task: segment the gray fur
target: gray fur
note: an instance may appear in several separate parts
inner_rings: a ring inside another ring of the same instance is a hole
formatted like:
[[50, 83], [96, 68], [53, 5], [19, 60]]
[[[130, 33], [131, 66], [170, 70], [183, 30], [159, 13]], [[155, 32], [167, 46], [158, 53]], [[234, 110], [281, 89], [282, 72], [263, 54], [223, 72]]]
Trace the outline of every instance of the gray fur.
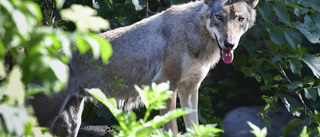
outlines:
[[[119, 28], [99, 34], [110, 42], [113, 47], [113, 54], [108, 65], [102, 64], [101, 60], [95, 61], [90, 61], [92, 54], [87, 54], [83, 55], [75, 54], [70, 64], [70, 77], [68, 85], [61, 97], [66, 98], [51, 127], [54, 134], [64, 136], [68, 135], [75, 136], [81, 122], [79, 115], [82, 111], [80, 107], [82, 103], [89, 95], [83, 91], [87, 88], [100, 88], [109, 97], [116, 97], [119, 107], [129, 110], [139, 107], [143, 105], [133, 85], [150, 85], [152, 81], [159, 83], [170, 80], [170, 87], [174, 92], [174, 96], [167, 101], [167, 109], [159, 111], [163, 114], [176, 107], [176, 95], [179, 95], [182, 107], [186, 107], [197, 110], [198, 96], [198, 91], [200, 84], [207, 74], [210, 68], [214, 67], [220, 59], [220, 49], [234, 50], [238, 44], [241, 35], [248, 29], [253, 26], [255, 19], [255, 12], [254, 8], [259, 0], [207, 0], [205, 1], [199, 1], [173, 6], [165, 11], [140, 21], [130, 26]], [[198, 124], [198, 119], [197, 112], [195, 112], [183, 117], [187, 128], [192, 126], [191, 122]], [[129, 88], [122, 88], [109, 84], [116, 80], [115, 76], [119, 79], [124, 79], [124, 83]], [[177, 133], [177, 128], [176, 121], [173, 120], [164, 126], [165, 129], [170, 129]], [[238, 13], [247, 20], [241, 23], [237, 21], [238, 17], [235, 13], [236, 6], [242, 8]], [[228, 48], [222, 43], [228, 41], [235, 46]], [[224, 21], [217, 21], [217, 13], [223, 17]], [[64, 129], [60, 128], [62, 123]], [[121, 91], [118, 93], [112, 91]]]

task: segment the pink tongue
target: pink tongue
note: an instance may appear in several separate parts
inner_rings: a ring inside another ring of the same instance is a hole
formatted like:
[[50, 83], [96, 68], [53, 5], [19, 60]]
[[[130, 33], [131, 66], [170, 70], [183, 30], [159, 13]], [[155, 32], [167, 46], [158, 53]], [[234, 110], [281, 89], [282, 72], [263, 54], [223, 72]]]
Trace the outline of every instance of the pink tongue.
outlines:
[[234, 55], [233, 54], [233, 50], [222, 50], [222, 61], [223, 59], [224, 63], [229, 64], [233, 61]]

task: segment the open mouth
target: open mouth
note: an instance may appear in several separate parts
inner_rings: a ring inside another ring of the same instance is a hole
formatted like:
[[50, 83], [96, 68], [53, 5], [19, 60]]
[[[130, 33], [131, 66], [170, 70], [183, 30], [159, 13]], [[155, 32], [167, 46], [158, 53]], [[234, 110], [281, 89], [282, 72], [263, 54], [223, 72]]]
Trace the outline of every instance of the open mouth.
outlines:
[[233, 50], [224, 50], [223, 48], [222, 53], [222, 59], [224, 62], [224, 63], [228, 64], [232, 63], [234, 57]]

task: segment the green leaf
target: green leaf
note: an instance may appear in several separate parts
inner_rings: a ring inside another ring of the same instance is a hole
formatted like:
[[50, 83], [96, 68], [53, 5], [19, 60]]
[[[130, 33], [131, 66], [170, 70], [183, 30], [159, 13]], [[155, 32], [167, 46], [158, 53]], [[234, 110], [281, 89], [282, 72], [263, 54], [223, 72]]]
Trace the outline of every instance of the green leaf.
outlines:
[[299, 17], [303, 16], [304, 14], [308, 13], [309, 9], [305, 8], [300, 8], [302, 9], [298, 8], [294, 8], [294, 14]]
[[95, 98], [106, 106], [115, 117], [118, 118], [116, 117], [122, 114], [122, 110], [119, 110], [117, 107], [117, 103], [115, 99], [114, 98], [108, 99], [107, 99], [105, 95], [101, 90], [96, 88], [91, 88], [93, 89], [84, 89], [88, 92]]
[[267, 2], [263, 1], [260, 1], [257, 7], [257, 8], [263, 19], [267, 22], [271, 23], [271, 21], [273, 14], [271, 12], [273, 11], [271, 7], [269, 6]]
[[88, 43], [89, 43], [90, 46], [93, 54], [93, 58], [96, 59], [98, 59], [100, 55], [100, 45], [98, 41], [90, 36], [90, 35], [86, 36], [83, 36], [84, 40]]
[[3, 43], [1, 39], [0, 40], [0, 59], [4, 58], [5, 54], [5, 48]]
[[301, 33], [305, 35], [310, 42], [315, 43], [320, 43], [320, 34], [319, 30], [320, 28], [315, 27], [318, 25], [311, 19], [311, 17], [307, 15], [305, 15], [304, 18], [304, 23], [299, 22], [297, 21], [294, 26], [295, 26], [295, 28], [299, 30]]
[[282, 33], [279, 29], [274, 29], [269, 32], [270, 33], [270, 37], [272, 41], [276, 44], [280, 46], [283, 45], [285, 45], [286, 44], [285, 39]]
[[223, 130], [216, 128], [217, 126], [217, 124], [212, 124], [200, 125], [196, 125], [194, 122], [193, 124], [193, 128], [187, 128], [187, 132], [189, 133], [184, 134], [184, 136], [201, 137], [210, 137], [219, 136], [218, 132], [219, 133], [223, 133]]
[[279, 21], [280, 21], [286, 24], [290, 24], [290, 18], [289, 14], [288, 9], [283, 3], [274, 3], [276, 4], [272, 4], [271, 6], [275, 12], [278, 17], [279, 17]]
[[102, 29], [105, 29], [109, 28], [109, 22], [104, 19], [100, 17], [96, 16], [97, 15], [97, 11], [87, 6], [77, 5], [78, 4], [74, 4], [68, 9], [61, 10], [61, 16], [63, 20], [70, 21], [74, 22], [77, 28], [77, 31], [82, 32], [94, 31], [98, 31]]
[[112, 47], [110, 43], [104, 38], [96, 34], [88, 34], [97, 41], [98, 41], [98, 42], [100, 46], [100, 55], [102, 59], [102, 60], [104, 63], [108, 63], [108, 61], [112, 54]]
[[90, 48], [90, 45], [84, 40], [83, 35], [79, 34], [76, 35], [76, 40], [77, 46], [79, 50], [80, 55], [81, 54], [85, 54]]
[[288, 87], [288, 88], [290, 91], [294, 91], [295, 89], [299, 87], [303, 87], [303, 84], [299, 81], [293, 81]]
[[308, 99], [313, 99], [311, 100], [316, 101], [318, 94], [317, 90], [314, 88], [304, 88], [305, 97]]
[[292, 58], [294, 59], [289, 60], [290, 66], [290, 70], [291, 68], [292, 73], [297, 74], [300, 76], [301, 76], [301, 70], [303, 66], [302, 65], [300, 60], [296, 58]]
[[[29, 17], [33, 19], [30, 20], [34, 20], [34, 16], [35, 18], [38, 22], [39, 23], [41, 22], [42, 18], [42, 13], [40, 7], [35, 3], [28, 1], [26, 1], [23, 3], [25, 7], [26, 7], [32, 16], [33, 17]], [[38, 24], [33, 24], [36, 25]]]
[[0, 59], [0, 78], [2, 78], [6, 77], [6, 74], [4, 64], [4, 60], [2, 59]]
[[291, 119], [288, 125], [282, 128], [283, 135], [286, 136], [287, 136], [287, 134], [295, 128], [300, 125], [301, 121], [300, 119], [294, 118], [295, 119]]
[[252, 58], [256, 58], [255, 54], [254, 53], [257, 47], [254, 42], [248, 39], [245, 38], [241, 40], [241, 45], [243, 45], [245, 47], [249, 54]]
[[320, 6], [320, 1], [318, 0], [299, 0], [299, 2], [298, 0], [299, 4], [302, 4], [306, 6], [311, 7], [315, 9], [320, 13], [320, 8], [319, 4]]
[[171, 120], [182, 116], [190, 113], [194, 111], [186, 108], [182, 108], [180, 109], [175, 109], [168, 112], [166, 114], [162, 116], [157, 116], [155, 117], [150, 121], [152, 126], [155, 128], [158, 128], [167, 123]]
[[315, 80], [314, 77], [307, 76], [303, 78], [303, 83], [306, 84], [310, 85], [310, 87], [314, 85], [315, 84]]
[[65, 0], [55, 0], [56, 4], [56, 8], [59, 9], [61, 9], [62, 8], [64, 3], [65, 3]]
[[276, 55], [272, 58], [271, 62], [274, 64], [279, 62], [277, 61], [281, 61], [281, 57], [277, 55]]
[[4, 8], [8, 13], [12, 13], [14, 9], [14, 8], [10, 1], [6, 0], [1, 0], [0, 4], [1, 8]]
[[[112, 4], [112, 0], [92, 0], [92, 5], [95, 10], [97, 10], [99, 16], [103, 16], [105, 14], [109, 12], [109, 10], [112, 11], [115, 5]], [[106, 8], [107, 7], [109, 8]]]
[[309, 137], [309, 133], [307, 131], [307, 126], [304, 126], [303, 129], [300, 134], [299, 137]]
[[299, 101], [292, 97], [288, 95], [280, 94], [277, 95], [281, 98], [282, 98], [282, 100], [286, 107], [288, 111], [292, 113], [294, 116], [298, 116], [298, 118], [301, 114], [301, 112], [298, 112], [303, 109], [302, 106]]
[[320, 76], [320, 57], [317, 57], [313, 55], [307, 54], [306, 55], [303, 59], [302, 59], [312, 71], [315, 77], [316, 76], [319, 80]]
[[320, 85], [317, 86], [318, 95], [320, 98]]
[[149, 109], [156, 110], [163, 109], [166, 107], [165, 102], [165, 100], [169, 99], [173, 93], [173, 92], [169, 90], [169, 82], [165, 83], [161, 83], [157, 85], [158, 84], [152, 83], [151, 89], [150, 86], [143, 86], [143, 89], [142, 89], [135, 85], [135, 88], [138, 92], [140, 96], [142, 101], [145, 105], [146, 108]]
[[65, 64], [59, 60], [57, 59], [50, 59], [48, 63], [51, 69], [54, 73], [58, 80], [61, 85], [59, 85], [60, 91], [63, 86], [64, 85], [68, 82], [69, 72], [69, 67]]
[[296, 30], [288, 28], [283, 28], [282, 30], [285, 37], [287, 41], [292, 48], [297, 49], [298, 47], [302, 42], [301, 36], [300, 33], [299, 34]]

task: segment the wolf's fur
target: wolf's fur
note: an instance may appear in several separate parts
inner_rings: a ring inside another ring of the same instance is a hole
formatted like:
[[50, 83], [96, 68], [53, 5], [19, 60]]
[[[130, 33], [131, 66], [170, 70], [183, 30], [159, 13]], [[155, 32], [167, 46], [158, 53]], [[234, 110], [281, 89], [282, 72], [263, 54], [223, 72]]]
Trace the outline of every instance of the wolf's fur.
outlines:
[[[113, 47], [113, 55], [110, 59], [110, 65], [104, 65], [99, 61], [92, 62], [88, 60], [91, 58], [90, 54], [83, 55], [75, 54], [70, 64], [70, 78], [67, 88], [59, 93], [52, 101], [56, 104], [52, 110], [58, 112], [55, 118], [48, 117], [42, 124], [49, 126], [51, 123], [51, 130], [54, 134], [64, 136], [76, 136], [81, 122], [81, 114], [84, 100], [90, 96], [83, 90], [86, 88], [100, 88], [109, 97], [115, 97], [120, 107], [129, 110], [143, 105], [138, 94], [133, 88], [134, 84], [141, 85], [149, 85], [153, 81], [158, 82], [170, 81], [170, 87], [174, 92], [173, 97], [167, 101], [167, 109], [159, 111], [163, 114], [170, 110], [176, 108], [176, 97], [178, 93], [181, 102], [181, 106], [197, 110], [198, 105], [198, 91], [200, 84], [207, 74], [210, 68], [214, 67], [220, 59], [220, 52], [225, 51], [233, 56], [233, 51], [238, 45], [241, 35], [247, 31], [254, 23], [256, 14], [254, 8], [257, 4], [259, 0], [207, 0], [205, 1], [199, 1], [173, 6], [165, 11], [140, 21], [132, 25], [105, 32], [100, 35], [110, 41]], [[184, 122], [188, 128], [192, 127], [192, 122], [198, 124], [198, 113], [196, 112], [184, 116]], [[124, 79], [124, 84], [129, 87], [124, 89], [109, 84], [116, 80], [115, 76], [119, 79]], [[164, 126], [165, 129], [171, 129], [174, 133], [178, 133], [176, 120], [173, 120]], [[54, 111], [48, 112], [39, 112], [38, 116], [52, 116]], [[115, 90], [121, 90], [118, 94], [114, 93]], [[233, 61], [229, 57], [228, 62]], [[102, 69], [95, 67], [100, 65]], [[55, 100], [59, 100], [58, 104]]]

